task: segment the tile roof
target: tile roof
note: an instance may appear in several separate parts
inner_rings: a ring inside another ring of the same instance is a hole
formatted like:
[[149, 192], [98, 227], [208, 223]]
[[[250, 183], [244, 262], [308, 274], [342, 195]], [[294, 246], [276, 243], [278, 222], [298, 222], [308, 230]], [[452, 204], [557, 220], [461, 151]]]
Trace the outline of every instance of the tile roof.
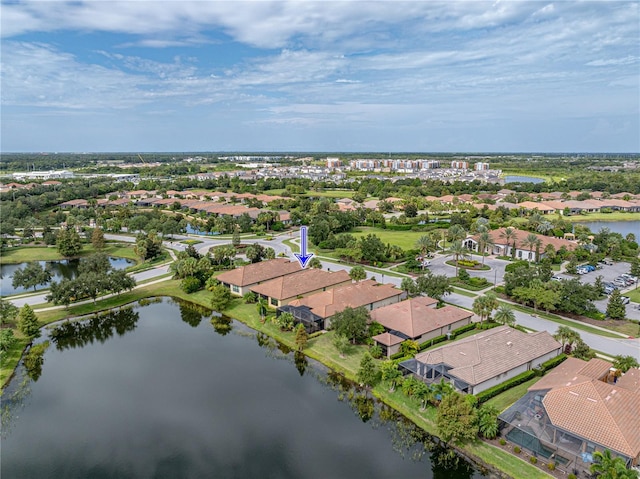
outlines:
[[445, 364], [453, 368], [448, 373], [472, 385], [476, 385], [507, 372], [532, 360], [554, 351], [560, 352], [561, 345], [546, 331], [527, 334], [507, 326], [501, 326], [496, 328], [479, 333], [438, 348], [418, 354], [415, 359], [426, 364]]
[[388, 347], [391, 346], [402, 343], [405, 340], [390, 333], [386, 332], [372, 337], [373, 340]]
[[615, 384], [610, 384], [597, 380], [592, 380], [568, 386], [556, 388], [548, 392], [543, 399], [543, 404], [551, 422], [556, 426], [576, 435], [633, 458], [640, 453], [640, 394], [622, 388]]
[[351, 280], [348, 273], [343, 270], [334, 272], [330, 272], [317, 269], [305, 269], [292, 274], [276, 278], [251, 288], [252, 291], [265, 296], [282, 300], [306, 294], [319, 289], [332, 287]]
[[301, 271], [300, 264], [296, 261], [290, 261], [284, 258], [278, 258], [247, 265], [228, 271], [224, 272], [216, 278], [222, 282], [239, 286], [245, 286], [273, 279], [285, 275]]
[[393, 284], [379, 284], [373, 280], [366, 280], [356, 283], [349, 284], [342, 286], [337, 286], [329, 290], [313, 294], [307, 297], [296, 300], [290, 303], [291, 306], [306, 306], [310, 308], [315, 315], [324, 318], [328, 318], [348, 307], [354, 308], [367, 305], [375, 302], [402, 295], [403, 291], [395, 288]]
[[[565, 246], [567, 250], [572, 250], [576, 248], [576, 243], [563, 239], [542, 235], [536, 234], [537, 238], [540, 239], [541, 243], [540, 251], [544, 251], [547, 245], [551, 244], [557, 251], [563, 246]], [[506, 228], [498, 228], [500, 229], [490, 231], [489, 233], [495, 245], [506, 245], [506, 241], [502, 236]], [[518, 248], [523, 249], [528, 249], [523, 246], [523, 242], [531, 232], [515, 229], [514, 229], [516, 237], [515, 240]], [[479, 234], [471, 237], [474, 241], [478, 242]], [[512, 245], [512, 239], [509, 244]]]
[[569, 357], [528, 389], [529, 391], [538, 390], [546, 390], [558, 387], [565, 387], [570, 385], [595, 379], [600, 379], [608, 373], [612, 363], [600, 359], [594, 358], [587, 362], [577, 358]]
[[473, 316], [472, 312], [449, 305], [436, 310], [437, 299], [421, 296], [373, 310], [370, 314], [371, 320], [379, 323], [388, 329], [400, 332], [411, 338], [415, 338], [442, 327]]
[[636, 394], [640, 394], [640, 369], [636, 368], [631, 368], [617, 380], [617, 386], [636, 393]]

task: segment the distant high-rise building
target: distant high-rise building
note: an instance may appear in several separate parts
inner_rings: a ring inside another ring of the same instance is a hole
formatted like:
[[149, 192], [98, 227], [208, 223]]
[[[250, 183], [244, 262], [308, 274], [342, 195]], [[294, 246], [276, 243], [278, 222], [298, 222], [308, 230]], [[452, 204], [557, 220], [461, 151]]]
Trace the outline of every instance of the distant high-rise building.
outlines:
[[481, 171], [488, 170], [490, 169], [489, 164], [490, 163], [482, 162], [477, 162], [476, 164], [475, 162], [474, 169], [476, 171]]
[[326, 160], [326, 166], [329, 168], [333, 168], [341, 166], [341, 162], [339, 158], [333, 158], [327, 157]]
[[468, 169], [468, 162], [464, 161], [452, 161], [451, 164], [451, 168], [454, 169]]

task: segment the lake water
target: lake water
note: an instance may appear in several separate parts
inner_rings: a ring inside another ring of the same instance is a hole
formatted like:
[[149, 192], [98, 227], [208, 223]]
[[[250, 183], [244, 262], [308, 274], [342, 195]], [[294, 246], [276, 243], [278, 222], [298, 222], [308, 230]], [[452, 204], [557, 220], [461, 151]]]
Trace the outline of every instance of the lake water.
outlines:
[[541, 178], [527, 176], [513, 175], [507, 175], [504, 177], [505, 183], [514, 183], [518, 182], [523, 183], [543, 183], [545, 180]]
[[586, 226], [594, 233], [598, 233], [603, 228], [607, 228], [612, 232], [619, 233], [624, 237], [630, 233], [634, 234], [636, 236], [636, 240], [640, 240], [640, 221], [591, 221], [589, 222], [579, 222], [579, 224]]
[[[43, 261], [39, 261], [41, 266], [50, 268], [52, 272], [52, 281], [59, 281], [64, 278], [71, 279], [77, 275], [79, 259], [73, 259], [71, 260], [51, 261], [47, 262]], [[12, 264], [0, 265], [0, 295], [4, 296], [28, 291], [23, 288], [14, 288], [12, 285], [13, 275], [16, 270], [25, 268], [28, 263], [21, 263], [19, 264]], [[110, 257], [109, 260], [112, 267], [116, 269], [123, 269], [136, 263], [129, 259], [117, 257]], [[38, 286], [40, 290], [46, 286]], [[33, 292], [33, 289], [28, 290]]]
[[480, 473], [462, 459], [431, 446], [423, 432], [389, 408], [382, 407], [316, 362], [282, 352], [274, 341], [238, 323], [219, 317], [213, 326], [200, 307], [165, 299], [157, 304], [111, 312], [88, 323], [68, 324], [45, 353], [42, 369], [30, 371], [34, 381], [22, 370], [14, 377], [3, 397], [2, 477], [47, 479], [102, 478], [315, 478], [321, 479], [356, 478], [481, 478]]

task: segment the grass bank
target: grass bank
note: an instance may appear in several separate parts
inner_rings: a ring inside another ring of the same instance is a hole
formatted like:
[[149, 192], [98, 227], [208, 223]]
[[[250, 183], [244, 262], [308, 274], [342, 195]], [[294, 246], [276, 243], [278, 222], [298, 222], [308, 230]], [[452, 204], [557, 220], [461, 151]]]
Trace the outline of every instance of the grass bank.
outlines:
[[566, 221], [580, 223], [580, 222], [601, 221], [640, 221], [640, 213], [632, 212], [627, 212], [616, 211], [609, 213], [589, 213], [582, 215], [562, 216]]

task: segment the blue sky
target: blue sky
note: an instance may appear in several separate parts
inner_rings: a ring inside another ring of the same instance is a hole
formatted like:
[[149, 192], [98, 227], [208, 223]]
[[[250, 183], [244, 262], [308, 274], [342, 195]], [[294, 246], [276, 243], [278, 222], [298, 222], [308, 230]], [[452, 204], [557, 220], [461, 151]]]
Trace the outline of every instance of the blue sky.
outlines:
[[640, 4], [635, 1], [432, 2], [360, 1], [289, 2], [149, 1], [74, 1], [43, 0], [1, 2], [2, 63], [1, 151], [355, 151], [494, 152], [517, 151], [562, 152], [640, 152]]

